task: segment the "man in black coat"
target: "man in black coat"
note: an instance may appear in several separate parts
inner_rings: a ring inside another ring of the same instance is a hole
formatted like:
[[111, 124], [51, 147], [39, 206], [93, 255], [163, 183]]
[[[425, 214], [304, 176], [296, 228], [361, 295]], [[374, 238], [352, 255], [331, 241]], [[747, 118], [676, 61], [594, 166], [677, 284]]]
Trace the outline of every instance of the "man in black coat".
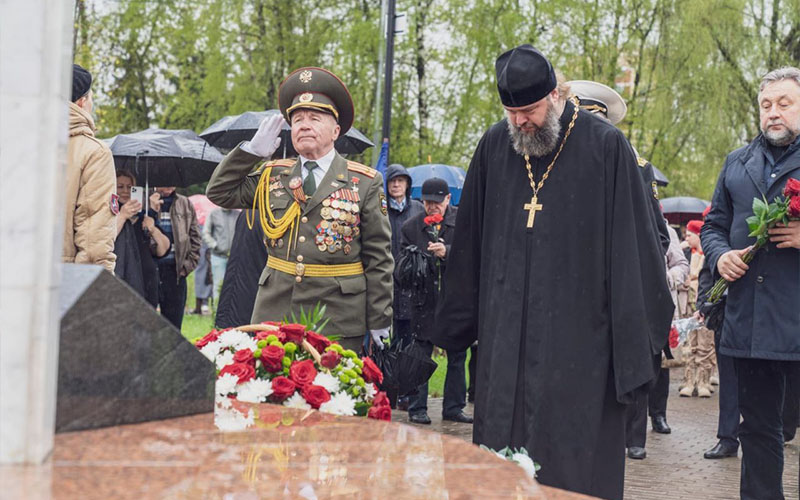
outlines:
[[771, 72], [762, 79], [758, 96], [758, 104], [762, 134], [749, 144], [729, 154], [723, 167], [701, 235], [702, 246], [715, 279], [721, 277], [729, 282], [719, 352], [733, 358], [738, 380], [738, 402], [742, 417], [739, 432], [742, 455], [740, 494], [742, 499], [784, 499], [782, 480], [784, 461], [783, 413], [787, 387], [800, 366], [800, 338], [797, 334], [800, 315], [800, 221], [792, 221], [769, 230], [769, 241], [747, 264], [743, 258], [755, 240], [750, 236], [746, 218], [753, 214], [753, 200], [762, 198], [771, 202], [782, 193], [791, 179], [800, 179], [800, 68], [782, 68]]
[[[451, 197], [446, 181], [438, 178], [430, 178], [422, 185], [422, 195], [425, 211], [411, 218], [403, 224], [400, 237], [402, 251], [408, 251], [409, 247], [414, 246], [435, 261], [434, 270], [422, 291], [402, 290], [411, 300], [411, 326], [413, 334], [428, 354], [432, 354], [433, 346], [430, 340], [435, 326], [435, 312], [439, 294], [441, 276], [444, 274], [455, 225], [457, 209], [448, 205]], [[465, 371], [466, 351], [447, 350], [448, 363], [444, 391], [442, 419], [465, 423], [472, 423], [472, 417], [464, 413], [463, 409], [466, 405], [466, 391]], [[414, 423], [431, 424], [427, 411], [428, 381], [418, 386], [417, 395], [412, 395], [408, 409], [410, 421]]]
[[[391, 248], [393, 257], [396, 263], [401, 249], [400, 234], [403, 224], [410, 219], [425, 212], [423, 204], [419, 201], [411, 198], [411, 177], [403, 165], [397, 164], [390, 164], [386, 171], [387, 192], [388, 196], [388, 214], [392, 231]], [[393, 342], [401, 342], [405, 345], [410, 342], [411, 334], [411, 312], [410, 299], [407, 293], [403, 294], [395, 281], [393, 299]]]

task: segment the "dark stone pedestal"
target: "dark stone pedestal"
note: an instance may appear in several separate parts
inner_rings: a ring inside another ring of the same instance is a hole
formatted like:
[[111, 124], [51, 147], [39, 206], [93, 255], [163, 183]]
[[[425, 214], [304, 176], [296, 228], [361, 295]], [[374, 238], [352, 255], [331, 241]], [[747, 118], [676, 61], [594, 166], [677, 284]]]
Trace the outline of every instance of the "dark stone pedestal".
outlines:
[[72, 431], [155, 420], [213, 411], [215, 368], [178, 330], [158, 314], [146, 301], [123, 282], [98, 266], [62, 264], [61, 321], [56, 432]]

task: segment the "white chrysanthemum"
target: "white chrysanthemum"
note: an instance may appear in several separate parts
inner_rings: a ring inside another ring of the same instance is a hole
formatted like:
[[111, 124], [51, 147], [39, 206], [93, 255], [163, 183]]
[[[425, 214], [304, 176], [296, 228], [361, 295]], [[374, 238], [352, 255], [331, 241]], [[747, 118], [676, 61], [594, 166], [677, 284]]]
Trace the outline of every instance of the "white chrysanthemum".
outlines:
[[373, 400], [378, 391], [376, 387], [373, 383], [369, 383], [365, 385], [366, 397], [369, 400]]
[[220, 407], [223, 408], [229, 408], [232, 406], [232, 402], [231, 398], [217, 394], [215, 397], [215, 404]]
[[233, 408], [218, 408], [215, 410], [214, 423], [220, 430], [229, 432], [236, 431], [242, 431], [253, 425], [254, 421], [254, 413], [251, 408], [246, 415], [242, 414], [241, 412]]
[[516, 463], [525, 470], [526, 474], [528, 474], [531, 478], [535, 478], [536, 474], [535, 466], [533, 460], [527, 455], [523, 453], [512, 453], [511, 460]]
[[217, 370], [222, 370], [226, 366], [234, 362], [234, 353], [230, 351], [226, 351], [218, 354], [215, 361]]
[[205, 357], [213, 362], [219, 353], [220, 345], [218, 341], [214, 341], [209, 343], [199, 350]]
[[296, 392], [282, 404], [285, 406], [291, 408], [303, 410], [308, 410], [312, 408], [305, 400], [300, 394], [299, 392]]
[[318, 372], [312, 384], [320, 386], [326, 389], [331, 394], [340, 389], [339, 379], [326, 372]]
[[216, 390], [216, 394], [226, 396], [230, 393], [236, 392], [236, 387], [238, 383], [238, 377], [231, 374], [227, 373], [217, 378], [215, 386]]
[[352, 416], [356, 414], [355, 404], [355, 400], [345, 392], [341, 391], [332, 395], [330, 400], [324, 403], [320, 407], [320, 411], [337, 415]]
[[254, 352], [257, 348], [257, 342], [247, 333], [237, 330], [229, 330], [220, 335], [218, 340], [222, 347], [232, 347], [236, 350], [250, 349]]
[[343, 357], [341, 362], [342, 364], [343, 369], [348, 369], [353, 370], [356, 366], [352, 358]]
[[268, 396], [272, 394], [273, 390], [270, 380], [262, 379], [253, 379], [241, 384], [239, 384], [236, 389], [237, 393], [237, 399], [241, 401], [253, 403], [260, 403], [265, 401]]

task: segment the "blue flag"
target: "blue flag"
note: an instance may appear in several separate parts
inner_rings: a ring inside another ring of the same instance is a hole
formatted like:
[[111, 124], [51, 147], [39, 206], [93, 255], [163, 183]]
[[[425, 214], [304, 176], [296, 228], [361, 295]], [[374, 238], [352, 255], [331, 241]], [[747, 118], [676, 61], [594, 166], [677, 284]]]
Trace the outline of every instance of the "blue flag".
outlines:
[[389, 139], [384, 139], [379, 156], [378, 160], [374, 168], [382, 175], [384, 183], [384, 192], [386, 192], [386, 172], [388, 159], [389, 145]]

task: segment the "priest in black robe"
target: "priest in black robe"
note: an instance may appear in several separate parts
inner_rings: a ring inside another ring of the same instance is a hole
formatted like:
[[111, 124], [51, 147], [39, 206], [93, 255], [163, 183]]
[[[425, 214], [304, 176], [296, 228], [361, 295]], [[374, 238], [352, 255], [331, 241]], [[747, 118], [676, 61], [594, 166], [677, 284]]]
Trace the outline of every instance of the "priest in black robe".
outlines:
[[496, 62], [498, 92], [508, 117], [492, 126], [480, 140], [467, 173], [438, 314], [434, 343], [447, 349], [464, 350], [476, 340], [480, 341], [473, 441], [495, 449], [525, 447], [541, 468], [537, 478], [544, 484], [605, 498], [622, 498], [625, 460], [624, 410], [633, 393], [656, 376], [652, 360], [666, 341], [673, 309], [664, 271], [664, 260], [649, 204], [649, 188], [644, 185], [634, 153], [624, 135], [611, 124], [558, 98], [555, 73], [548, 59], [528, 44], [502, 54]]

